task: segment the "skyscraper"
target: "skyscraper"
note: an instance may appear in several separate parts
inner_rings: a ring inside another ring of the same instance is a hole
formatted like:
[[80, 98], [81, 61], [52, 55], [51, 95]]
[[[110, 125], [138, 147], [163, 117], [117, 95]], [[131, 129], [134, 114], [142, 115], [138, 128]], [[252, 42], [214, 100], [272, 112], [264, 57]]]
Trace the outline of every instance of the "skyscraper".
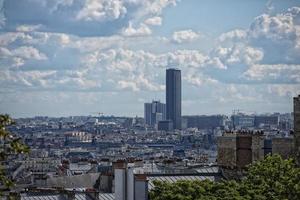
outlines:
[[161, 101], [152, 101], [152, 103], [145, 103], [144, 106], [144, 115], [145, 123], [148, 125], [153, 126], [157, 125], [158, 122], [166, 119], [166, 106], [165, 104], [160, 102]]
[[174, 129], [181, 129], [181, 71], [177, 69], [167, 69], [166, 72], [166, 116], [167, 120], [172, 120]]
[[152, 109], [152, 103], [145, 103], [144, 106], [144, 116], [145, 124], [150, 125], [151, 125], [151, 121]]
[[294, 97], [294, 130], [294, 145], [296, 153], [297, 164], [300, 165], [300, 94], [298, 97]]

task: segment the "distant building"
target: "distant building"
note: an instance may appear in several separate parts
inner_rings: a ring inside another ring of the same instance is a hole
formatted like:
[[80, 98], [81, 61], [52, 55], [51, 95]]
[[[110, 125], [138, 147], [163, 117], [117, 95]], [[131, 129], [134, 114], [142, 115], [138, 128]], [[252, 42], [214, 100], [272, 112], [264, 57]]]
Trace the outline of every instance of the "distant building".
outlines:
[[173, 122], [170, 120], [162, 120], [164, 121], [159, 121], [158, 124], [158, 130], [163, 131], [172, 131], [173, 129]]
[[151, 120], [152, 108], [152, 104], [150, 103], [145, 103], [144, 106], [144, 114], [145, 124], [147, 125], [151, 125]]
[[225, 117], [221, 115], [212, 115], [210, 116], [204, 115], [196, 116], [185, 116], [181, 117], [185, 120], [186, 120], [187, 126], [187, 128], [191, 128], [206, 129], [210, 129], [223, 126], [225, 125]]
[[152, 103], [145, 103], [144, 106], [144, 114], [145, 124], [150, 125], [148, 126], [153, 126], [153, 127], [157, 125], [159, 121], [165, 120], [166, 118], [166, 106], [165, 104], [160, 102], [161, 101], [152, 101]]
[[177, 69], [167, 69], [166, 72], [166, 116], [167, 120], [172, 120], [174, 129], [181, 129], [181, 71]]
[[266, 125], [273, 126], [277, 127], [279, 124], [279, 116], [277, 115], [259, 115], [254, 117], [254, 126], [257, 127], [258, 127], [262, 125]]
[[294, 147], [296, 152], [296, 156], [298, 165], [300, 165], [300, 94], [298, 97], [294, 97], [294, 130]]
[[247, 115], [240, 113], [236, 114], [231, 116], [233, 127], [233, 129], [243, 129], [247, 128], [254, 127], [254, 123], [255, 117], [252, 115]]

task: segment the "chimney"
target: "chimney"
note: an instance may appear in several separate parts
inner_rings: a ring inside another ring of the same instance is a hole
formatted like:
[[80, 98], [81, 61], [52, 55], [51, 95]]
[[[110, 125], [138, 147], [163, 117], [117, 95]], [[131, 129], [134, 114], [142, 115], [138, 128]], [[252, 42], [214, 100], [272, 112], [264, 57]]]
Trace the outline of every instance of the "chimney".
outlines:
[[145, 174], [136, 174], [135, 177], [135, 200], [148, 200], [148, 184], [147, 175]]
[[113, 163], [114, 172], [115, 178], [115, 200], [126, 200], [126, 188], [127, 190], [126, 183], [126, 172], [127, 164], [125, 160], [118, 160], [118, 161]]

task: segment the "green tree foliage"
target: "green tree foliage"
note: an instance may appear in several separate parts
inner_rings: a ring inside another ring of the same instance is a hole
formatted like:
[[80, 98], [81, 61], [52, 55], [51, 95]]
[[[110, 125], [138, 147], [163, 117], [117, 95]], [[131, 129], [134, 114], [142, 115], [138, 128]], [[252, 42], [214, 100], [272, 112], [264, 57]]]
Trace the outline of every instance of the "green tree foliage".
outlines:
[[242, 184], [248, 191], [252, 191], [257, 195], [264, 197], [263, 199], [269, 199], [267, 200], [278, 199], [300, 199], [300, 168], [296, 166], [295, 161], [292, 159], [283, 160], [278, 154], [273, 156], [269, 156], [265, 159], [250, 166], [247, 176], [246, 180], [243, 180]]
[[296, 167], [294, 160], [290, 159], [284, 161], [278, 154], [273, 156], [269, 156], [262, 161], [252, 164], [249, 168], [246, 177], [241, 181], [228, 181], [224, 180], [219, 182], [215, 182], [207, 180], [203, 181], [178, 181], [174, 183], [160, 182], [154, 182], [155, 187], [150, 193], [150, 199], [155, 200], [219, 200], [223, 199], [227, 200], [249, 200], [253, 199], [262, 200], [281, 200], [285, 199], [296, 200], [300, 200], [300, 168]]
[[27, 146], [22, 143], [21, 138], [17, 137], [12, 133], [7, 130], [7, 127], [14, 124], [14, 121], [7, 115], [0, 115], [0, 191], [6, 191], [10, 189], [14, 184], [13, 181], [10, 176], [6, 173], [7, 163], [8, 159], [19, 154], [27, 153], [30, 150]]

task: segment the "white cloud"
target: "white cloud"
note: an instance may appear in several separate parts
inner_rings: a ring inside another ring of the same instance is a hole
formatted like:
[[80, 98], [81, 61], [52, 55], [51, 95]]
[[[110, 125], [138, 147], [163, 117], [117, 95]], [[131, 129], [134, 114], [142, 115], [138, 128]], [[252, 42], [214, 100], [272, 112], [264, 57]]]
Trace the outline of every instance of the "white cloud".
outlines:
[[[0, 26], [6, 26], [10, 29], [16, 29], [22, 32], [34, 31], [34, 30], [54, 32], [67, 33], [82, 36], [97, 36], [101, 35], [110, 36], [117, 34], [122, 30], [125, 29], [129, 22], [132, 22], [134, 27], [136, 27], [143, 23], [150, 25], [157, 25], [161, 24], [161, 19], [160, 17], [164, 9], [169, 6], [176, 5], [176, 0], [152, 0], [150, 1], [130, 0], [51, 0], [53, 1], [43, 0], [36, 1], [30, 0], [24, 0], [20, 3], [19, 0], [3, 0], [6, 1], [10, 1], [10, 5], [18, 4], [18, 7], [11, 6], [7, 6], [5, 12], [5, 16], [9, 18], [14, 18], [13, 20], [7, 19], [10, 24], [5, 24], [5, 20], [0, 15]], [[19, 16], [15, 18], [11, 16]], [[148, 23], [144, 23], [146, 19]], [[35, 18], [39, 15], [38, 19]]]
[[273, 40], [278, 40], [289, 39], [289, 40], [293, 38], [295, 33], [295, 29], [294, 25], [293, 18], [294, 17], [287, 13], [286, 14], [282, 14], [274, 16], [269, 16], [271, 15], [264, 14], [256, 18], [254, 22], [252, 23], [249, 31], [250, 37], [255, 38], [264, 37]]
[[150, 28], [146, 25], [142, 23], [139, 27], [135, 28], [133, 26], [131, 22], [130, 22], [127, 28], [124, 28], [122, 31], [122, 35], [130, 37], [139, 36], [144, 36], [151, 35], [152, 32]]
[[0, 34], [0, 46], [6, 46], [11, 44], [19, 40], [23, 41], [28, 40], [34, 39], [31, 36], [25, 33], [19, 32], [5, 32], [7, 33]]
[[259, 64], [257, 65], [252, 65], [244, 74], [244, 76], [248, 79], [252, 80], [256, 80], [268, 82], [273, 82], [277, 83], [286, 82], [293, 82], [300, 83], [300, 65], [288, 65], [284, 64], [268, 65]]
[[4, 47], [0, 47], [0, 59], [1, 57], [0, 63], [0, 67], [7, 69], [11, 68], [12, 67], [18, 67], [23, 65], [28, 61], [32, 61], [36, 60], [37, 61], [42, 60], [46, 60], [48, 59], [46, 55], [35, 48], [31, 46], [23, 46], [13, 49], [10, 50], [10, 49]]
[[188, 82], [188, 83], [198, 87], [200, 86], [207, 85], [205, 86], [217, 84], [218, 82], [218, 81], [214, 79], [199, 73], [187, 73], [187, 75], [182, 78]]
[[76, 17], [77, 20], [94, 21], [94, 20], [99, 21], [114, 20], [122, 17], [126, 14], [127, 10], [123, 3], [123, 1], [119, 0], [86, 0], [85, 3], [84, 7], [80, 10]]
[[263, 51], [260, 49], [254, 48], [250, 46], [245, 46], [241, 44], [240, 44], [229, 47], [218, 47], [213, 50], [210, 55], [211, 59], [211, 60], [215, 60], [216, 64], [222, 68], [226, 68], [232, 66], [245, 67], [259, 62], [263, 59], [264, 55]]
[[21, 25], [17, 27], [16, 26], [16, 31], [19, 32], [29, 32], [36, 31], [43, 26], [40, 24], [36, 25]]
[[[140, 3], [142, 2], [143, 6], [140, 12], [139, 11], [140, 15], [149, 15], [147, 14], [156, 15], [160, 15], [165, 7], [170, 6], [170, 5], [175, 6], [177, 2], [177, 0], [152, 0], [154, 1], [140, 1]], [[139, 2], [138, 0], [137, 2]], [[141, 14], [142, 13], [144, 14]]]
[[[111, 79], [110, 86], [117, 88], [130, 89], [134, 91], [146, 90], [153, 91], [161, 90], [163, 87], [161, 81], [163, 79], [164, 75], [159, 72], [163, 71], [167, 67], [177, 67], [183, 69], [183, 74], [187, 73], [191, 69], [197, 70], [206, 66], [205, 62], [207, 62], [208, 58], [196, 50], [180, 50], [172, 52], [168, 52], [159, 54], [155, 54], [150, 52], [139, 50], [141, 51], [134, 51], [120, 48], [120, 49], [99, 50], [90, 54], [82, 59], [82, 63], [93, 71], [93, 74], [102, 74], [103, 77], [107, 77], [107, 79]], [[212, 82], [213, 80], [206, 79], [205, 82]], [[116, 86], [115, 83], [119, 83]]]
[[145, 20], [145, 24], [156, 26], [158, 26], [162, 24], [162, 18], [157, 16], [156, 17], [152, 17]]
[[186, 42], [191, 42], [196, 40], [199, 39], [200, 35], [199, 33], [192, 31], [194, 30], [189, 29], [187, 30], [183, 30], [174, 32], [172, 36], [172, 41], [179, 44]]
[[231, 31], [221, 34], [218, 39], [221, 42], [228, 41], [228, 40], [232, 42], [232, 41], [234, 42], [241, 41], [245, 39], [246, 39], [247, 35], [247, 31], [239, 29], [238, 29]]
[[136, 76], [131, 77], [131, 79], [127, 80], [122, 80], [118, 81], [118, 88], [123, 89], [129, 89], [136, 92], [137, 91], [143, 90], [152, 91], [159, 91], [164, 89], [164, 85], [160, 85], [152, 83], [146, 78], [145, 79], [144, 75], [140, 75]]
[[269, 84], [267, 88], [268, 89], [267, 91], [269, 94], [283, 97], [287, 96], [287, 97], [291, 98], [299, 95], [300, 93], [300, 84]]
[[[42, 64], [32, 69], [27, 67], [26, 62], [29, 60], [40, 60], [47, 59], [46, 55], [40, 52], [36, 48], [29, 46], [23, 46], [14, 50], [10, 50], [5, 48], [1, 48], [1, 55], [14, 59], [14, 66], [18, 66], [25, 65], [14, 73], [7, 71], [5, 72], [10, 74], [3, 79], [8, 86], [15, 85], [19, 82], [23, 87], [27, 87], [28, 90], [34, 89], [69, 90], [83, 90], [92, 91], [96, 90], [105, 91], [111, 91], [123, 89], [128, 90], [139, 91], [143, 90], [148, 91], [160, 91], [164, 89], [164, 83], [161, 81], [164, 76], [161, 72], [168, 66], [175, 66], [180, 68], [187, 72], [190, 68], [197, 70], [204, 67], [208, 58], [196, 50], [182, 50], [157, 54], [141, 50], [136, 51], [120, 48], [118, 49], [98, 50], [91, 52], [86, 52], [82, 55], [78, 54], [82, 59], [71, 68], [65, 66], [61, 68], [56, 68], [55, 66]], [[47, 74], [36, 74], [40, 71], [43, 72], [52, 69], [56, 69], [51, 71], [51, 76], [46, 76]], [[27, 69], [27, 73], [19, 71], [23, 69]], [[212, 82], [208, 78], [205, 82]], [[66, 66], [70, 65], [68, 60]], [[72, 39], [67, 44], [72, 43]], [[51, 62], [49, 63], [55, 63], [55, 60]], [[25, 78], [21, 79], [22, 75]]]
[[42, 60], [46, 60], [47, 58], [47, 56], [39, 51], [39, 50], [31, 46], [22, 46], [12, 50], [11, 49], [12, 56], [18, 57], [26, 59]]
[[284, 83], [295, 84], [300, 82], [300, 69], [299, 65], [300, 61], [300, 7], [295, 7], [287, 10], [287, 11], [274, 15], [268, 14], [264, 14], [255, 18], [249, 29], [243, 30], [238, 29], [222, 34], [218, 39], [221, 46], [213, 51], [211, 54], [211, 58], [219, 59], [224, 66], [239, 66], [241, 74], [240, 77], [245, 79], [246, 82], [278, 84]]
[[200, 68], [205, 66], [205, 62], [208, 60], [208, 57], [204, 55], [199, 51], [195, 50], [177, 50], [177, 51], [167, 53], [167, 54], [162, 56], [167, 60], [168, 65], [173, 66], [182, 66], [183, 68], [186, 67], [191, 67]]
[[[0, 81], [1, 85], [8, 85], [6, 86], [11, 87], [15, 86], [20, 87], [19, 89], [23, 87], [26, 87], [39, 88], [47, 86], [45, 80], [48, 79], [53, 76], [56, 72], [54, 71], [36, 71], [38, 70], [30, 71], [20, 71], [14, 72], [7, 70], [3, 71], [3, 69], [0, 74]], [[4, 86], [3, 89], [5, 88]]]
[[232, 45], [236, 45], [236, 43], [242, 43], [247, 46], [251, 46], [254, 48], [259, 48], [264, 54], [264, 64], [274, 64], [281, 63], [285, 64], [294, 63], [299, 63], [300, 59], [298, 55], [300, 54], [300, 7], [293, 7], [284, 12], [275, 15], [265, 14], [259, 16], [254, 19], [249, 28], [250, 29], [243, 30], [237, 29], [223, 34], [217, 39], [221, 42], [226, 42]]

